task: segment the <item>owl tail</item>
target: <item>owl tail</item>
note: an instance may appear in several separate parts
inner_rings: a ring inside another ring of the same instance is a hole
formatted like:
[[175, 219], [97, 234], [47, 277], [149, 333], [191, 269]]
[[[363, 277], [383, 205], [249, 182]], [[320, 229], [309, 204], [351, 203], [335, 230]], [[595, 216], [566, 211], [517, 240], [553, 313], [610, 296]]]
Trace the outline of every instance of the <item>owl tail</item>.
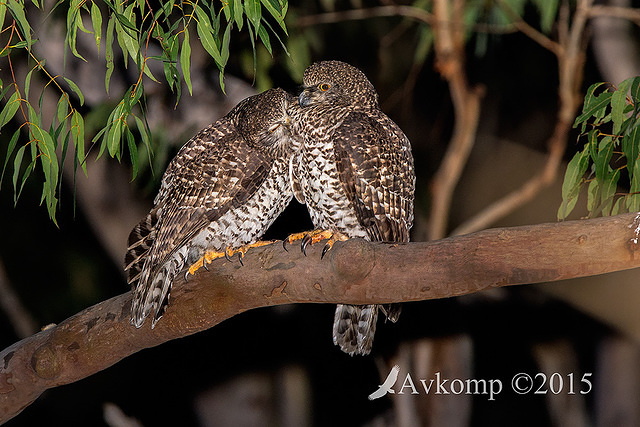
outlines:
[[131, 323], [138, 328], [142, 326], [146, 317], [153, 313], [151, 322], [151, 328], [154, 328], [157, 322], [163, 315], [169, 302], [171, 288], [173, 280], [184, 265], [184, 258], [181, 252], [177, 253], [158, 270], [152, 277], [143, 270], [141, 278], [133, 292], [134, 292]]
[[155, 231], [158, 220], [158, 209], [153, 209], [148, 215], [133, 228], [128, 238], [128, 246], [124, 262], [124, 268], [127, 275], [127, 282], [132, 285], [140, 279], [145, 260], [148, 258], [150, 250], [155, 240]]
[[339, 346], [341, 350], [350, 355], [366, 355], [370, 353], [372, 346], [375, 333], [379, 306], [377, 305], [337, 305], [334, 318], [333, 335], [334, 344]]

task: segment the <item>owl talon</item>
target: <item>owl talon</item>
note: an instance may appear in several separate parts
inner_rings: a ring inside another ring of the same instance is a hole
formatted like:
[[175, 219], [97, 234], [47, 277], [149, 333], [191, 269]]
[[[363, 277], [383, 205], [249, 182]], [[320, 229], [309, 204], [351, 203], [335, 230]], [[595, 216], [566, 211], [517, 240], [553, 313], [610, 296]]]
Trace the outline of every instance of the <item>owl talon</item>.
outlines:
[[322, 250], [321, 255], [321, 260], [322, 260], [327, 252], [332, 249], [333, 243], [330, 244], [331, 240], [330, 241], [326, 243]]
[[244, 267], [243, 258], [244, 254], [241, 252], [239, 252], [238, 255], [238, 259], [242, 267], [243, 265]]

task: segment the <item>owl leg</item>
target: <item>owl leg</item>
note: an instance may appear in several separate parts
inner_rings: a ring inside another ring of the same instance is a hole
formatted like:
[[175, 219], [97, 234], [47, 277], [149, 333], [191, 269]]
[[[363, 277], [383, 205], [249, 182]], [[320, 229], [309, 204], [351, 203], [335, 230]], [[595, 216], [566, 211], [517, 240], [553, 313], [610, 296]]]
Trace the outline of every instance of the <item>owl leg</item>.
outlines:
[[311, 245], [323, 240], [328, 240], [322, 251], [321, 260], [326, 253], [330, 250], [335, 242], [348, 240], [348, 236], [336, 231], [318, 229], [307, 232], [295, 233], [287, 237], [283, 242], [283, 246], [286, 251], [286, 245], [291, 243], [296, 240], [302, 240], [301, 247], [302, 252], [306, 255], [306, 248]]

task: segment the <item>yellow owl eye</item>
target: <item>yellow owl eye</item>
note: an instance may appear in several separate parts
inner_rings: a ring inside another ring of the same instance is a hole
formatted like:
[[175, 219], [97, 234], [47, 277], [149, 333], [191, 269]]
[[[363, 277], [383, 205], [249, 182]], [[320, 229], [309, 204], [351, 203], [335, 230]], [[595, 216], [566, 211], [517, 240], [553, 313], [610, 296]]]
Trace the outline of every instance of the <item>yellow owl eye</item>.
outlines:
[[325, 91], [329, 90], [330, 86], [330, 85], [326, 83], [323, 83], [318, 86], [318, 87], [321, 91]]

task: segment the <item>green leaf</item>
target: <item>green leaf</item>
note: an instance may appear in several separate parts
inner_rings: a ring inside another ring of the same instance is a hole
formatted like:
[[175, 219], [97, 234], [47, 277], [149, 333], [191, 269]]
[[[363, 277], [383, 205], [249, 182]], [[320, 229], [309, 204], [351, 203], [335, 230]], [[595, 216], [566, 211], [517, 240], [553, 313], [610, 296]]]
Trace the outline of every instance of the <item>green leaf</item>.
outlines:
[[587, 194], [587, 208], [589, 212], [593, 212], [597, 206], [599, 201], [600, 187], [598, 180], [594, 180], [589, 183]]
[[631, 212], [635, 212], [640, 211], [640, 161], [634, 161], [633, 165], [628, 164], [628, 168], [632, 171], [632, 175], [630, 181], [630, 194], [626, 200], [626, 205], [627, 211]]
[[192, 87], [190, 71], [191, 55], [191, 50], [189, 38], [189, 33], [188, 29], [185, 29], [181, 52], [180, 55], [180, 63], [184, 79], [189, 91], [190, 95], [192, 95]]
[[234, 15], [234, 19], [238, 28], [239, 31], [241, 31], [243, 26], [244, 21], [243, 16], [244, 8], [243, 10], [242, 0], [233, 0]]
[[280, 26], [287, 35], [288, 34], [284, 19], [285, 15], [280, 9], [280, 5], [277, 1], [273, 0], [261, 0], [262, 5], [264, 5], [267, 10]]
[[138, 171], [138, 151], [134, 136], [128, 127], [125, 127], [125, 132], [132, 165], [132, 180], [136, 178]]
[[632, 168], [632, 166], [638, 161], [640, 154], [640, 126], [635, 126], [631, 131], [626, 133], [622, 139], [622, 146], [626, 159], [628, 167]]
[[87, 174], [86, 164], [85, 157], [85, 140], [84, 119], [80, 113], [75, 109], [71, 118], [71, 128], [70, 130], [75, 148], [76, 157], [77, 161], [81, 166], [86, 176]]
[[114, 63], [113, 46], [115, 26], [115, 19], [113, 13], [109, 19], [107, 27], [106, 36], [105, 56], [107, 68], [105, 75], [105, 84], [106, 92], [109, 93], [109, 87], [110, 79], [114, 69]]
[[123, 124], [119, 121], [111, 125], [107, 137], [107, 147], [110, 157], [117, 157], [120, 161], [120, 144], [122, 133]]
[[152, 148], [150, 136], [150, 132], [148, 128], [145, 124], [139, 117], [135, 116], [134, 117], [135, 121], [139, 132], [146, 147], [149, 153], [152, 153]]
[[25, 98], [27, 100], [29, 99], [30, 91], [30, 87], [32, 75], [36, 67], [33, 67], [27, 74], [25, 78], [24, 88]]
[[613, 124], [613, 134], [619, 134], [625, 119], [624, 112], [627, 105], [626, 97], [632, 82], [632, 79], [627, 79], [623, 81], [613, 93], [611, 99], [611, 113]]
[[14, 150], [20, 135], [20, 129], [17, 129], [14, 133], [8, 145], [3, 166], [2, 172], [0, 175], [0, 188], [3, 181], [4, 176], [7, 165], [10, 157]]
[[28, 46], [31, 46], [31, 28], [26, 18], [24, 10], [24, 5], [19, 3], [15, 0], [7, 0], [7, 5], [11, 14], [17, 23], [25, 41], [26, 41]]
[[276, 31], [274, 31], [270, 24], [265, 20], [263, 20], [263, 24], [268, 28], [276, 38], [280, 44], [283, 50], [285, 51], [286, 55], [290, 57], [291, 56], [287, 49], [285, 45], [282, 41], [278, 35]]
[[597, 96], [593, 96], [592, 88], [595, 89], [605, 83], [600, 83], [591, 86], [585, 98], [585, 100], [582, 114], [575, 119], [574, 127], [594, 116], [600, 115], [600, 117], [604, 116], [604, 112], [612, 97], [612, 92], [604, 92]]
[[68, 95], [66, 92], [61, 95], [57, 104], [56, 113], [56, 117], [59, 124], [60, 124], [59, 128], [59, 132], [66, 131], [66, 127], [67, 119], [69, 114], [68, 112], [69, 104], [68, 99]]
[[3, 27], [6, 14], [7, 6], [6, 2], [0, 2], [0, 27]]
[[594, 159], [596, 179], [601, 182], [604, 182], [609, 173], [610, 168], [609, 164], [613, 153], [614, 145], [611, 136], [607, 135], [601, 139], [598, 145], [598, 151], [595, 161]]
[[601, 209], [603, 215], [607, 216], [611, 214], [611, 212], [615, 194], [617, 189], [617, 183], [619, 179], [620, 175], [620, 171], [617, 169], [612, 171], [610, 170], [606, 177], [603, 181], [601, 185], [601, 201], [602, 205], [600, 209]]
[[79, 100], [81, 106], [84, 105], [84, 96], [78, 86], [71, 80], [65, 77], [64, 79], [69, 86], [72, 91], [78, 96]]
[[583, 151], [576, 154], [569, 163], [565, 172], [565, 176], [562, 187], [562, 197], [563, 201], [558, 212], [558, 219], [563, 220], [570, 214], [574, 207], [579, 196], [583, 178], [589, 163], [589, 154], [586, 148]]
[[102, 15], [100, 9], [94, 0], [91, 7], [91, 16], [94, 35], [95, 40], [98, 51], [98, 54], [100, 51], [101, 38], [102, 30]]
[[5, 105], [0, 113], [0, 128], [4, 127], [15, 115], [20, 106], [20, 99], [17, 92], [13, 92], [15, 93], [10, 97], [8, 101]]
[[[14, 167], [13, 175], [12, 179], [14, 191], [14, 204], [17, 203], [18, 195], [18, 190], [17, 183], [24, 154], [25, 149], [26, 145], [22, 145], [18, 150], [14, 159], [13, 167]], [[27, 172], [24, 173], [28, 176]]]
[[270, 41], [269, 36], [264, 26], [260, 26], [259, 28], [258, 26], [258, 34], [263, 44], [271, 56], [273, 56], [272, 51], [271, 45]]
[[226, 27], [223, 37], [220, 53], [221, 55], [221, 60], [223, 64], [223, 68], [227, 64], [229, 56], [230, 33], [232, 25], [228, 24]]
[[611, 210], [611, 215], [618, 215], [621, 211], [622, 206], [624, 199], [623, 197], [618, 197], [613, 206]]
[[261, 18], [261, 9], [260, 0], [244, 0], [244, 6], [245, 12], [257, 33], [260, 26]]
[[198, 6], [195, 7], [198, 18], [197, 25], [196, 25], [198, 36], [200, 37], [202, 45], [214, 60], [219, 69], [224, 68], [224, 66], [218, 47], [214, 39], [211, 24], [208, 17], [202, 9]]

